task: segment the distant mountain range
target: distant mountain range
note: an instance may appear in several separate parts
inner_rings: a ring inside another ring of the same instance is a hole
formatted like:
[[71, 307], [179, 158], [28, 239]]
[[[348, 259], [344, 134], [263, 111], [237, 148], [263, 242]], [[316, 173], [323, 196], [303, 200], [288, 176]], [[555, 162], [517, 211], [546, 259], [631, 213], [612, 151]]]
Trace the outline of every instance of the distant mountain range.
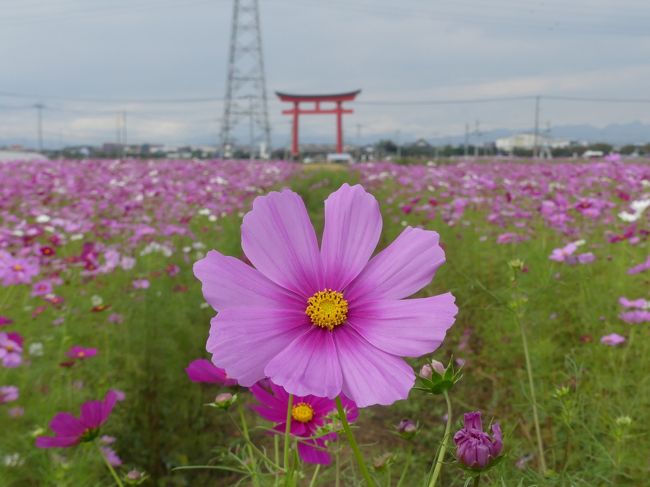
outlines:
[[[631, 123], [611, 124], [601, 128], [586, 124], [574, 125], [560, 125], [551, 127], [550, 134], [551, 138], [573, 140], [583, 142], [603, 142], [617, 145], [650, 143], [650, 125], [636, 121]], [[531, 133], [533, 129], [525, 130], [515, 130], [503, 128], [483, 131], [479, 139], [481, 143], [492, 142], [499, 138], [521, 133]], [[6, 138], [0, 132], [0, 146], [8, 146], [12, 144], [19, 144], [29, 147], [35, 145], [33, 136]], [[426, 139], [428, 142], [438, 145], [459, 145], [464, 143], [464, 134]], [[362, 140], [362, 144], [370, 144], [383, 139], [395, 140], [395, 132], [383, 134], [376, 134], [364, 136]], [[216, 145], [216, 139], [207, 140], [202, 136], [189, 136], [185, 143], [191, 145]], [[331, 140], [324, 140], [323, 136], [312, 135], [305, 133], [301, 138], [301, 143], [333, 143], [333, 135]], [[414, 143], [419, 137], [403, 132], [401, 136], [402, 144]], [[477, 139], [474, 135], [470, 134], [470, 144], [475, 143]], [[46, 139], [46, 147], [52, 147], [52, 140]], [[94, 145], [100, 145], [108, 140], [97, 140]], [[355, 144], [356, 140], [348, 135], [350, 143]], [[276, 136], [274, 146], [278, 145], [280, 137]], [[165, 141], [146, 141], [165, 144]], [[73, 145], [69, 142], [64, 141], [65, 145]], [[540, 133], [545, 133], [543, 128]], [[172, 145], [184, 145], [176, 143]]]

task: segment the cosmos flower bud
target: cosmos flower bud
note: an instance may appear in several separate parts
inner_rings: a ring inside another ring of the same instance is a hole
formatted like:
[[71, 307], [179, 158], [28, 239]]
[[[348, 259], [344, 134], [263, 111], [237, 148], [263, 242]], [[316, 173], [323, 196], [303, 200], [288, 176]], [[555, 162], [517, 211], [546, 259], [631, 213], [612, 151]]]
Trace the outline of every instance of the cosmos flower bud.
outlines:
[[237, 400], [237, 396], [232, 394], [228, 392], [224, 392], [217, 395], [212, 405], [219, 408], [226, 410]]
[[433, 371], [442, 376], [445, 374], [446, 369], [444, 365], [440, 362], [436, 360], [431, 360], [431, 362], [422, 366], [420, 372], [420, 376], [426, 379], [431, 379], [433, 375]]
[[384, 470], [387, 466], [391, 464], [394, 459], [393, 453], [388, 452], [374, 458], [373, 461], [373, 468], [378, 471]]
[[145, 473], [135, 469], [131, 469], [124, 477], [125, 484], [132, 485], [141, 485], [144, 481], [148, 479], [148, 475]]
[[483, 470], [491, 466], [499, 456], [503, 448], [501, 428], [497, 422], [492, 425], [492, 436], [482, 430], [481, 413], [477, 411], [464, 414], [464, 427], [454, 435], [454, 439], [457, 449], [456, 455], [459, 462], [470, 469], [479, 470]]
[[404, 419], [400, 421], [397, 427], [397, 430], [400, 435], [401, 436], [406, 439], [410, 439], [414, 437], [417, 432], [417, 424], [409, 419]]

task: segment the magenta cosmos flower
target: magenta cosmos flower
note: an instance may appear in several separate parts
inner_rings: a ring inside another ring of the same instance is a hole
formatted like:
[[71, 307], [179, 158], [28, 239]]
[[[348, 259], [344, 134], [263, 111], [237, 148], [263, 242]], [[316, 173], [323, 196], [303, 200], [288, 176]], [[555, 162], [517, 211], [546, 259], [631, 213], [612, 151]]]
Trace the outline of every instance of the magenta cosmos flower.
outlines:
[[111, 389], [102, 402], [97, 400], [85, 402], [81, 407], [81, 414], [78, 418], [69, 413], [63, 412], [56, 414], [49, 425], [56, 435], [52, 437], [44, 436], [36, 437], [36, 446], [40, 448], [65, 448], [73, 446], [83, 442], [94, 440], [99, 434], [99, 429], [106, 421], [110, 415], [114, 406], [118, 399], [118, 395]]
[[66, 354], [70, 358], [82, 360], [92, 357], [96, 356], [98, 351], [96, 348], [88, 348], [75, 345], [70, 348]]
[[480, 412], [471, 412], [464, 415], [464, 427], [454, 435], [454, 439], [457, 449], [457, 457], [460, 462], [469, 468], [478, 469], [483, 469], [489, 466], [500, 454], [503, 448], [501, 427], [497, 422], [492, 425], [492, 437], [483, 431]]
[[[326, 442], [336, 440], [337, 434], [330, 432], [320, 433], [321, 429], [331, 423], [332, 417], [338, 417], [335, 400], [309, 395], [307, 396], [294, 396], [292, 404], [290, 431], [292, 435], [302, 438], [298, 443], [298, 452], [303, 462], [318, 464], [328, 464], [332, 461], [326, 449]], [[274, 429], [280, 433], [285, 433], [289, 395], [285, 390], [269, 381], [262, 381], [266, 385], [257, 384], [250, 388], [251, 392], [261, 405], [250, 406], [266, 420], [276, 423]], [[358, 416], [358, 410], [355, 404], [343, 395], [341, 401], [349, 422], [355, 422]]]
[[345, 184], [325, 201], [325, 225], [320, 247], [303, 201], [296, 193], [286, 189], [256, 198], [242, 225], [242, 248], [255, 268], [213, 250], [194, 265], [194, 274], [201, 280], [204, 297], [219, 314], [212, 320], [207, 346], [214, 364], [225, 369], [228, 375], [247, 387], [266, 377], [293, 394], [333, 398], [342, 393], [359, 405], [388, 404], [407, 397], [414, 382], [413, 370], [402, 357], [417, 357], [436, 350], [454, 321], [457, 310], [452, 293], [425, 298], [403, 300], [428, 284], [445, 258], [437, 232], [407, 227], [391, 245], [371, 258], [381, 234], [382, 220], [377, 200], [361, 187]]
[[237, 385], [237, 381], [229, 378], [224, 370], [217, 367], [208, 360], [206, 359], [197, 359], [192, 361], [185, 370], [189, 379], [193, 382], [208, 383], [217, 384], [227, 386], [233, 386]]

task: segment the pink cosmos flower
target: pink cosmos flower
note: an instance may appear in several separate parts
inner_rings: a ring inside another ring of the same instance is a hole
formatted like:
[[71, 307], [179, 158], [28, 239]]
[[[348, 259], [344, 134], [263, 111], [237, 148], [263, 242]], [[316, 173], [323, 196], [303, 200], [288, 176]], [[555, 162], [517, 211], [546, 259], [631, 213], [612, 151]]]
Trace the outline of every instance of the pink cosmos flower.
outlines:
[[617, 346], [625, 343], [626, 339], [625, 337], [615, 333], [614, 333], [601, 337], [600, 342], [605, 345], [612, 346]]
[[150, 282], [146, 279], [135, 279], [137, 280], [133, 280], [132, 284], [135, 289], [148, 289], [150, 285]]
[[256, 198], [242, 225], [242, 248], [254, 268], [214, 250], [194, 265], [194, 273], [201, 282], [204, 296], [218, 314], [212, 321], [207, 347], [216, 366], [221, 367], [242, 386], [251, 386], [266, 376], [292, 394], [333, 398], [343, 393], [360, 406], [387, 404], [406, 398], [414, 383], [414, 371], [401, 357], [418, 357], [438, 349], [455, 318], [457, 308], [451, 293], [426, 298], [404, 299], [428, 285], [445, 258], [437, 232], [407, 227], [391, 245], [371, 258], [380, 237], [382, 222], [378, 201], [359, 185], [351, 186], [345, 184], [325, 201], [325, 225], [320, 248], [303, 201], [295, 192], [284, 190]]
[[576, 251], [578, 247], [575, 243], [570, 243], [563, 247], [554, 249], [548, 259], [558, 262], [563, 262]]
[[14, 368], [19, 366], [22, 362], [22, 338], [17, 333], [10, 333], [0, 332], [0, 361], [5, 368]]
[[590, 253], [584, 253], [577, 255], [577, 259], [580, 264], [586, 264], [591, 263], [595, 261], [595, 256], [593, 253], [589, 252]]
[[103, 401], [98, 400], [85, 402], [81, 407], [81, 414], [78, 418], [69, 413], [62, 412], [55, 415], [50, 423], [50, 427], [55, 433], [54, 437], [42, 436], [36, 438], [36, 446], [40, 448], [68, 448], [83, 442], [94, 440], [99, 434], [99, 429], [106, 421], [110, 415], [117, 400], [117, 396], [113, 391], [109, 391]]
[[13, 320], [5, 316], [0, 315], [0, 326], [6, 326], [13, 323]]
[[471, 412], [464, 415], [464, 427], [454, 435], [454, 439], [457, 449], [457, 458], [461, 463], [470, 468], [477, 469], [483, 469], [489, 466], [500, 454], [503, 448], [501, 427], [497, 422], [492, 425], [492, 437], [482, 430], [481, 412]]
[[13, 418], [18, 418], [24, 416], [24, 409], [25, 408], [17, 406], [19, 407], [14, 407], [9, 409], [8, 412], [9, 416]]
[[217, 367], [208, 360], [206, 359], [197, 359], [192, 361], [185, 370], [189, 379], [193, 382], [197, 382], [218, 384], [226, 386], [233, 386], [237, 385], [237, 381], [227, 377], [225, 370]]
[[636, 310], [624, 312], [619, 315], [620, 319], [627, 323], [634, 324], [638, 324], [648, 322], [650, 322], [650, 311], [643, 310], [641, 309]]
[[96, 356], [98, 351], [96, 348], [87, 348], [75, 345], [70, 348], [66, 354], [69, 357], [74, 359], [83, 360], [92, 357]]
[[5, 404], [10, 402], [15, 401], [19, 398], [19, 389], [14, 386], [0, 386], [0, 404]]
[[37, 282], [32, 286], [32, 296], [43, 296], [52, 293], [53, 288], [52, 284], [49, 280], [45, 279]]
[[107, 321], [114, 324], [119, 324], [123, 323], [123, 316], [117, 313], [113, 313], [108, 316], [108, 317]]
[[124, 463], [112, 447], [106, 446], [102, 446], [101, 449], [102, 453], [111, 466], [115, 467], [120, 466]]
[[[298, 452], [302, 460], [308, 463], [323, 464], [328, 464], [332, 461], [326, 450], [326, 442], [337, 439], [336, 433], [328, 432], [319, 434], [319, 430], [331, 422], [331, 417], [337, 416], [335, 400], [308, 395], [310, 396], [294, 396], [292, 404], [292, 419], [290, 427], [291, 435], [301, 438], [298, 443]], [[264, 386], [259, 383], [249, 389], [260, 404], [251, 407], [266, 420], [276, 423], [274, 429], [280, 433], [284, 433], [286, 426], [286, 421], [289, 398], [289, 394], [282, 388], [269, 381], [263, 381]], [[346, 412], [346, 416], [349, 422], [355, 422], [358, 416], [358, 410], [355, 404], [343, 395], [341, 401]]]
[[26, 284], [30, 283], [33, 277], [39, 274], [39, 266], [33, 262], [26, 259], [13, 257], [12, 255], [4, 251], [0, 250], [0, 282], [5, 286], [20, 284]]
[[631, 300], [625, 297], [619, 297], [619, 303], [622, 307], [627, 308], [650, 309], [650, 301], [643, 298], [639, 298], [634, 300]]
[[644, 262], [632, 267], [632, 268], [628, 269], [627, 274], [632, 275], [640, 273], [650, 269], [650, 256], [648, 256], [647, 260]]

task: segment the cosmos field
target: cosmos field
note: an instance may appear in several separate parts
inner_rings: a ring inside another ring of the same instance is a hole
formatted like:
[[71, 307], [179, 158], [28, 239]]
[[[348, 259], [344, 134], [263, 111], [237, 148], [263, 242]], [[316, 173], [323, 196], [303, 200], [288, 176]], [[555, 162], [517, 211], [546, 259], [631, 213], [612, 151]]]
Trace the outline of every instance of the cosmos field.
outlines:
[[[433, 358], [458, 374], [445, 396], [414, 389], [392, 404], [361, 407], [383, 384], [367, 385], [369, 398], [354, 396], [359, 407], [346, 403], [346, 410], [374, 485], [431, 486], [433, 470], [440, 464], [438, 485], [538, 486], [646, 486], [650, 464], [650, 163], [610, 156], [606, 160], [545, 162], [504, 160], [415, 165], [381, 162], [342, 166], [304, 166], [288, 162], [98, 160], [0, 163], [0, 486], [207, 485], [367, 485], [339, 424], [327, 416], [328, 435], [318, 439], [320, 456], [295, 449], [309, 436], [301, 430], [285, 436], [282, 421], [271, 412], [281, 394], [264, 381], [251, 391], [203, 360], [212, 358], [206, 347], [216, 300], [194, 275], [193, 266], [212, 249], [250, 263], [241, 246], [241, 224], [255, 197], [289, 187], [301, 196], [319, 237], [324, 227], [323, 202], [345, 183], [360, 184], [378, 200], [383, 223], [377, 250], [385, 248], [408, 226], [437, 231], [445, 260], [415, 298], [452, 293], [458, 310], [433, 353], [407, 359], [417, 376]], [[503, 439], [479, 477], [452, 438], [463, 426], [463, 413], [481, 411], [486, 432], [495, 440], [489, 425], [499, 424]], [[112, 406], [93, 419], [94, 426], [54, 445], [41, 438], [56, 436], [48, 425], [59, 412], [78, 416], [83, 403], [106, 399]], [[293, 413], [294, 424], [305, 428], [319, 408], [305, 399]], [[441, 462], [436, 461], [447, 423], [452, 430]], [[240, 361], [253, 360], [262, 350], [242, 349]], [[410, 273], [417, 273], [411, 258], [395, 261]], [[391, 374], [386, 364], [380, 377]]]

